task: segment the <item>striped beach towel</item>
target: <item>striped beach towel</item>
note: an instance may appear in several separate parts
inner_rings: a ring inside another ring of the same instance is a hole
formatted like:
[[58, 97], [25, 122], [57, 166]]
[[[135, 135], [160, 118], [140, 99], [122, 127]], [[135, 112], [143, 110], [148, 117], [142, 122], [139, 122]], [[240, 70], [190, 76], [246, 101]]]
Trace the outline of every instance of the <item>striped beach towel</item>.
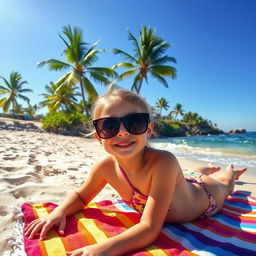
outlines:
[[[256, 255], [256, 198], [239, 193], [232, 193], [225, 202], [222, 210], [217, 214], [212, 217], [198, 220], [189, 223], [172, 225], [165, 224], [157, 240], [151, 245], [146, 248], [127, 254], [139, 256], [150, 255], [155, 255], [159, 256], [166, 255], [223, 255], [227, 256], [237, 255], [241, 256]], [[124, 231], [128, 228], [140, 221], [141, 214], [131, 209], [121, 200], [115, 201], [104, 201], [97, 203], [91, 203], [80, 212], [68, 218], [64, 237], [60, 237], [54, 228], [48, 233], [46, 241], [40, 241], [36, 239], [29, 240], [26, 236], [24, 239], [25, 249], [28, 256], [62, 256], [66, 255], [66, 251], [71, 251], [81, 247], [103, 241]], [[54, 209], [56, 205], [51, 203], [37, 204], [33, 205], [26, 203], [22, 206], [25, 225], [26, 225], [36, 218], [44, 216]]]

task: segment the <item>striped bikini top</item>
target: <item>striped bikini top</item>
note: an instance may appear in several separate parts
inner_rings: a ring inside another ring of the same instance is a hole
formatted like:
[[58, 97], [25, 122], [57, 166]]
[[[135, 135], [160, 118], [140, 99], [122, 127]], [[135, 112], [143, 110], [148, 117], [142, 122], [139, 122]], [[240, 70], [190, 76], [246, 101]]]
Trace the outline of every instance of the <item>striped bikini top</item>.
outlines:
[[143, 194], [137, 189], [132, 185], [124, 171], [120, 166], [120, 170], [124, 178], [131, 188], [132, 190], [132, 197], [131, 201], [128, 201], [124, 200], [127, 205], [128, 205], [135, 210], [142, 213], [144, 209], [148, 196], [147, 196]]

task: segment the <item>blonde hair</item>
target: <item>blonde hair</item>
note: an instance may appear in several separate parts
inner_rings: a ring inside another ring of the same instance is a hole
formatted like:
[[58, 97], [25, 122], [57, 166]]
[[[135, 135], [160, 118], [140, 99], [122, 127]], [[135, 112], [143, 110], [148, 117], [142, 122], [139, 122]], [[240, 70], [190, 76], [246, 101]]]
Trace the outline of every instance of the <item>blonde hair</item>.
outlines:
[[146, 113], [149, 113], [150, 117], [150, 120], [152, 120], [152, 109], [148, 103], [141, 97], [137, 94], [131, 91], [119, 88], [112, 89], [108, 90], [106, 94], [98, 98], [95, 102], [93, 108], [92, 114], [92, 118], [95, 119], [96, 113], [97, 112], [101, 110], [101, 109], [105, 104], [110, 102], [111, 100], [118, 99], [131, 103], [137, 106], [143, 111]]

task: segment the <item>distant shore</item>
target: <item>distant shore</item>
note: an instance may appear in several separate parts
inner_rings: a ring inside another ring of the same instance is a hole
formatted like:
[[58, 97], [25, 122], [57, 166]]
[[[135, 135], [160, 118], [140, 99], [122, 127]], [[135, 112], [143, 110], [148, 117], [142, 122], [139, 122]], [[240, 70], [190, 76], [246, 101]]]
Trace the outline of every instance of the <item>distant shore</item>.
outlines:
[[[156, 134], [155, 132], [156, 137], [164, 138], [165, 137], [187, 136], [210, 135], [234, 133], [246, 132], [246, 129], [238, 129], [230, 130], [229, 132], [225, 132], [219, 129], [208, 127], [199, 127], [191, 125], [179, 124], [179, 128], [169, 131], [171, 127], [164, 127], [167, 125], [158, 121], [155, 125]], [[0, 117], [0, 129], [9, 130], [26, 130], [38, 132], [46, 132], [42, 128], [42, 122], [38, 120], [25, 120], [9, 118], [4, 117]], [[67, 130], [59, 129], [63, 131], [58, 134], [67, 135], [72, 135], [79, 136], [82, 134], [78, 131]]]

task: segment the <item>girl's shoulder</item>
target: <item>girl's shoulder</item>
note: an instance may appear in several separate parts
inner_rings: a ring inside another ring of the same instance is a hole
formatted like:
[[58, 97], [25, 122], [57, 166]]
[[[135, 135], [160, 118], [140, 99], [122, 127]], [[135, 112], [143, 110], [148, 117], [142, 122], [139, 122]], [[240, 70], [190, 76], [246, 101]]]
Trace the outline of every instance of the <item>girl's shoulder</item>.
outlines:
[[95, 165], [96, 167], [97, 165], [97, 168], [103, 169], [107, 170], [105, 169], [113, 169], [116, 163], [116, 162], [113, 156], [109, 155], [108, 155], [106, 156], [105, 156], [98, 161]]
[[151, 167], [163, 169], [162, 168], [172, 169], [175, 168], [179, 169], [179, 165], [178, 161], [174, 155], [170, 152], [169, 151], [161, 150], [153, 148], [147, 148], [147, 154], [146, 152], [147, 157], [147, 161]]
[[171, 152], [164, 150], [156, 149], [151, 147], [147, 147], [147, 153], [150, 159], [154, 158], [155, 161], [157, 159], [161, 161], [164, 160], [173, 161], [177, 161], [176, 157]]

